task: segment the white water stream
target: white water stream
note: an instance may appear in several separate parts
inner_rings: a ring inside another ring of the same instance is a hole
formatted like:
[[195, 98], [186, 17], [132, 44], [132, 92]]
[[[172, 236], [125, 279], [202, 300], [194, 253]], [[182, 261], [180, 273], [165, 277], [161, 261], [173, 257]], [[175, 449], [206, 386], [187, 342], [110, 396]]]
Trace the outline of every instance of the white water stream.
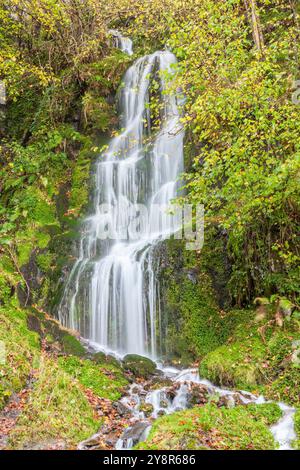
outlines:
[[[122, 129], [118, 135], [112, 139], [106, 152], [101, 155], [96, 163], [95, 190], [93, 196], [93, 213], [83, 222], [78, 256], [68, 279], [59, 309], [59, 318], [62, 324], [81, 332], [82, 336], [112, 351], [123, 354], [127, 352], [156, 357], [160, 339], [159, 288], [156, 277], [156, 261], [153, 251], [158, 242], [176, 230], [176, 219], [167, 213], [167, 208], [178, 193], [178, 179], [183, 170], [183, 131], [180, 124], [180, 113], [177, 96], [167, 93], [167, 75], [172, 75], [176, 57], [169, 51], [160, 51], [138, 59], [126, 72], [118, 98]], [[150, 87], [157, 83], [156, 90], [160, 103], [159, 112], [162, 124], [160, 130], [151, 135]], [[124, 51], [132, 55], [132, 42], [113, 30], [116, 44]], [[134, 215], [140, 203], [144, 204], [144, 209], [148, 215], [143, 224], [138, 225]], [[112, 236], [103, 240], [103, 233], [109, 230]]]
[[[174, 383], [179, 383], [179, 386], [173, 399], [166, 394], [167, 387], [147, 392], [145, 392], [142, 386], [136, 384], [132, 385], [127, 396], [122, 399], [121, 402], [131, 410], [134, 423], [138, 419], [146, 424], [144, 431], [139, 437], [138, 442], [144, 441], [147, 437], [151, 428], [151, 424], [146, 418], [144, 412], [140, 411], [142, 403], [141, 396], [146, 404], [151, 404], [153, 408], [151, 415], [152, 418], [156, 418], [163, 414], [170, 414], [178, 411], [187, 409], [189, 406], [189, 396], [192, 384], [201, 384], [206, 385], [209, 395], [213, 396], [226, 397], [226, 402], [228, 407], [232, 407], [239, 403], [246, 405], [251, 403], [258, 404], [268, 403], [263, 396], [257, 396], [245, 391], [236, 391], [224, 389], [216, 386], [207, 380], [201, 379], [197, 369], [188, 369], [180, 371], [174, 368], [165, 368], [161, 369], [166, 377], [171, 378]], [[270, 428], [275, 440], [278, 444], [278, 450], [292, 450], [292, 443], [296, 438], [296, 434], [294, 428], [294, 419], [295, 409], [282, 403], [277, 403], [282, 411], [282, 416], [278, 422]], [[116, 449], [121, 450], [127, 449], [130, 450], [137, 442], [131, 437], [127, 439], [128, 429], [117, 443]]]

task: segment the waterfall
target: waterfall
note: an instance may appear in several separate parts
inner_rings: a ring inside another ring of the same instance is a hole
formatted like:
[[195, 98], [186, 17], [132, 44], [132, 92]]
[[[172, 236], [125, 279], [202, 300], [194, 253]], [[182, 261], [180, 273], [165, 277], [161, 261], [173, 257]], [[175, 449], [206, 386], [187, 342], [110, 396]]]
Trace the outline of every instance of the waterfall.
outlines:
[[[119, 134], [111, 140], [107, 150], [98, 159], [95, 170], [95, 189], [92, 196], [92, 212], [82, 223], [78, 255], [65, 286], [58, 313], [63, 325], [79, 331], [83, 337], [100, 345], [103, 349], [121, 354], [134, 353], [156, 358], [158, 350], [160, 324], [159, 288], [155, 247], [159, 241], [165, 238], [176, 230], [176, 222], [166, 210], [172, 200], [178, 193], [178, 178], [183, 170], [183, 131], [180, 124], [179, 98], [167, 91], [177, 59], [170, 51], [159, 51], [136, 60], [125, 74], [118, 96], [121, 127]], [[159, 96], [160, 129], [153, 132], [150, 108], [153, 84], [157, 84], [155, 93]], [[113, 30], [116, 46], [132, 55], [132, 42]], [[145, 223], [138, 224], [134, 216], [142, 203], [148, 215]], [[102, 235], [108, 231], [112, 236], [108, 238]], [[163, 217], [159, 212], [158, 207], [162, 207]]]

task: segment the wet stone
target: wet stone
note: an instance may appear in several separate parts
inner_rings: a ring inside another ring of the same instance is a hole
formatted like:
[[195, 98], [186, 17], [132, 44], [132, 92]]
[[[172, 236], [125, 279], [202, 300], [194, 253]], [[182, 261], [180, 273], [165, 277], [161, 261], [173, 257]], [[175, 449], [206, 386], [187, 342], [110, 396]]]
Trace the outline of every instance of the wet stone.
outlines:
[[189, 407], [196, 405], [203, 405], [207, 403], [210, 395], [210, 391], [209, 391], [208, 387], [202, 384], [198, 384], [194, 383], [196, 384], [190, 384], [189, 388], [188, 401], [187, 399]]
[[122, 437], [123, 440], [132, 440], [133, 445], [134, 445], [141, 441], [147, 429], [149, 428], [150, 424], [148, 421], [139, 421], [129, 428], [126, 429], [123, 434]]
[[130, 417], [131, 415], [131, 411], [127, 406], [120, 402], [115, 402], [112, 406], [118, 413], [121, 417]]
[[139, 411], [143, 412], [146, 417], [150, 417], [152, 414], [154, 410], [154, 408], [152, 404], [148, 403], [142, 403], [139, 409]]

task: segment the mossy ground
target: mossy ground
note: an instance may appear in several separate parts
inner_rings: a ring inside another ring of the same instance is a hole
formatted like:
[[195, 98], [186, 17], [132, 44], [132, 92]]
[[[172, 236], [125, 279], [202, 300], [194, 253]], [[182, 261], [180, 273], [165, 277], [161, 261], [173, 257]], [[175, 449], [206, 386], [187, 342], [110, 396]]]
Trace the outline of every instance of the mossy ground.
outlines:
[[300, 408], [298, 408], [295, 415], [294, 420], [295, 430], [297, 437], [295, 442], [294, 443], [294, 447], [299, 450], [300, 450]]
[[115, 401], [121, 398], [122, 394], [128, 382], [125, 378], [120, 368], [110, 364], [101, 365], [101, 366], [88, 359], [81, 359], [70, 356], [68, 357], [61, 357], [58, 361], [59, 366], [71, 376], [77, 379], [83, 386], [92, 390], [97, 396]]
[[51, 359], [46, 358], [41, 360], [40, 366], [38, 372], [38, 378], [34, 385], [28, 401], [15, 427], [10, 436], [10, 447], [17, 449], [31, 447], [41, 442], [51, 441], [53, 439], [59, 439], [64, 440], [68, 448], [75, 446], [77, 443], [95, 433], [101, 424], [95, 417], [94, 413], [77, 381], [75, 380]]
[[27, 323], [27, 317], [23, 310], [12, 306], [0, 307], [0, 339], [2, 343], [3, 352], [2, 353], [3, 357], [0, 363], [0, 409], [3, 407], [13, 392], [18, 392], [25, 386], [30, 374], [31, 369], [38, 367], [39, 361], [39, 349], [40, 347], [38, 334], [28, 330]]
[[273, 320], [267, 319], [259, 323], [254, 320], [255, 312], [252, 312], [252, 320], [237, 326], [229, 341], [206, 355], [200, 364], [200, 375], [218, 384], [242, 389], [257, 390], [270, 399], [298, 405], [300, 404], [300, 371], [298, 363], [295, 359], [295, 342], [299, 341], [300, 332], [298, 322], [288, 318], [281, 327], [275, 326]]
[[97, 362], [82, 357], [84, 350], [79, 341], [52, 319], [41, 312], [33, 309], [28, 311], [12, 305], [0, 308], [0, 338], [5, 347], [5, 355], [1, 354], [0, 375], [0, 408], [3, 408], [12, 395], [28, 388], [28, 399], [9, 437], [9, 447], [18, 449], [35, 447], [41, 444], [46, 446], [53, 441], [59, 440], [65, 443], [66, 448], [73, 448], [82, 440], [94, 434], [99, 428], [101, 424], [85, 394], [90, 390], [96, 396], [114, 401], [120, 398], [127, 383], [121, 368], [97, 357]]
[[163, 450], [191, 449], [196, 450], [210, 449], [219, 450], [271, 450], [277, 448], [268, 426], [280, 418], [281, 412], [278, 406], [274, 404], [243, 406], [238, 406], [232, 409], [218, 408], [214, 405], [209, 404], [202, 407], [195, 408], [159, 418], [154, 423], [147, 440], [137, 446], [138, 449]]

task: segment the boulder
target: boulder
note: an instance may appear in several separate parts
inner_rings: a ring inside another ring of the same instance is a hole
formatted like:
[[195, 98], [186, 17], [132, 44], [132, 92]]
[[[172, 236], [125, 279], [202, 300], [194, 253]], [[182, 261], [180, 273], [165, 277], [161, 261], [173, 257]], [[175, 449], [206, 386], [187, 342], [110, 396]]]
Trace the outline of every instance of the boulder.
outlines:
[[153, 405], [149, 403], [144, 403], [146, 402], [142, 403], [139, 409], [139, 411], [143, 412], [145, 416], [146, 417], [150, 417], [152, 414], [154, 410]]
[[166, 377], [162, 377], [164, 378], [154, 375], [156, 376], [151, 377], [151, 379], [147, 382], [144, 385], [144, 389], [148, 391], [150, 391], [164, 388], [169, 387], [171, 387], [173, 383], [172, 380]]
[[256, 306], [255, 321], [257, 323], [261, 322], [262, 321], [266, 318], [267, 314], [267, 309], [270, 303], [268, 298], [260, 297], [259, 297], [254, 300], [254, 305]]
[[209, 389], [206, 385], [194, 383], [193, 385], [193, 383], [191, 384], [190, 385], [190, 389], [188, 399], [188, 403], [189, 407], [192, 407], [196, 405], [202, 405], [207, 403], [209, 398], [210, 393]]
[[165, 390], [165, 394], [167, 399], [173, 401], [173, 400], [177, 394], [178, 390], [179, 389], [181, 384], [178, 382], [174, 382], [171, 387], [170, 387]]
[[100, 433], [97, 433], [92, 436], [84, 441], [80, 442], [77, 447], [78, 450], [102, 450], [106, 448], [104, 446], [103, 448], [103, 443], [102, 441], [103, 439]]
[[126, 429], [123, 434], [121, 439], [124, 441], [128, 441], [129, 440], [132, 442], [133, 446], [135, 445], [141, 441], [146, 437], [146, 432], [149, 427], [150, 427], [150, 423], [147, 421], [141, 421], [136, 423], [132, 426]]
[[233, 396], [229, 394], [227, 395], [225, 395], [221, 396], [218, 402], [218, 406], [221, 407], [223, 406], [227, 408], [231, 408], [235, 407], [236, 404], [234, 396]]
[[118, 367], [120, 367], [120, 361], [118, 361], [118, 359], [113, 356], [109, 355], [107, 355], [103, 352], [98, 352], [94, 354], [92, 354], [91, 359], [98, 364], [107, 364], [112, 365]]
[[294, 308], [294, 304], [287, 299], [285, 298], [281, 298], [278, 306], [281, 314], [285, 317], [290, 317]]
[[119, 401], [112, 404], [113, 408], [118, 412], [119, 416], [123, 417], [130, 418], [132, 413], [130, 409], [125, 405], [121, 402]]
[[138, 377], [147, 378], [152, 375], [156, 373], [156, 364], [150, 359], [142, 356], [130, 354], [124, 357], [123, 360], [122, 365], [125, 370], [130, 372], [134, 375]]

